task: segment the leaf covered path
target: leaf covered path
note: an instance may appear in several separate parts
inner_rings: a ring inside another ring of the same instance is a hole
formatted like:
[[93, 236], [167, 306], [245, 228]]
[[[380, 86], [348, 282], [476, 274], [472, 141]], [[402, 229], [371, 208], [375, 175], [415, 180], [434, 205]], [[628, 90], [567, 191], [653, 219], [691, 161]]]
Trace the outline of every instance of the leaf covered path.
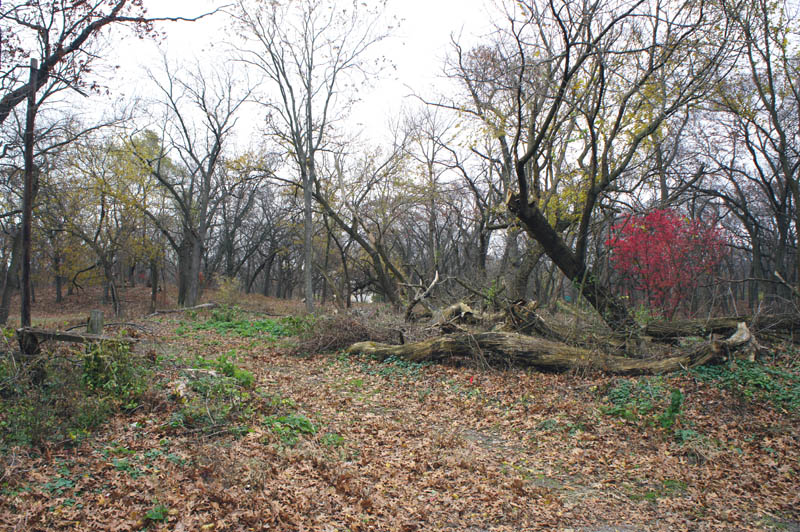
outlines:
[[[512, 370], [501, 372], [439, 366], [419, 366], [397, 361], [380, 362], [341, 355], [288, 356], [284, 345], [269, 338], [220, 335], [212, 330], [174, 336], [175, 325], [166, 321], [159, 374], [163, 387], [176, 378], [170, 357], [193, 352], [211, 358], [235, 350], [238, 364], [256, 375], [243, 416], [246, 421], [238, 430], [175, 426], [179, 400], [166, 394], [149, 408], [118, 416], [100, 432], [71, 449], [39, 454], [17, 448], [5, 457], [0, 505], [0, 527], [4, 530], [238, 530], [380, 531], [447, 530], [458, 531], [587, 530], [783, 530], [800, 520], [800, 423], [796, 417], [743, 399], [689, 375], [633, 380], [597, 376], [541, 374]], [[684, 401], [669, 423], [664, 423], [671, 390], [679, 390]]]

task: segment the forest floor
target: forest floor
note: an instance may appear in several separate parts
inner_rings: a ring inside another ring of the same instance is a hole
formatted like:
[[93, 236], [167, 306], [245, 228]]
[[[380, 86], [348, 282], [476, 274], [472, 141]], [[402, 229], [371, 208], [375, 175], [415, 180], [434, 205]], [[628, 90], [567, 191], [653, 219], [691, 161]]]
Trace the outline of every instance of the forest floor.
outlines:
[[[129, 319], [120, 334], [140, 337], [132, 353], [122, 344], [88, 349], [60, 346], [45, 354], [43, 379], [32, 393], [8, 356], [0, 369], [0, 530], [220, 531], [225, 530], [389, 531], [493, 531], [800, 530], [800, 354], [793, 347], [777, 347], [767, 361], [634, 379], [591, 374], [562, 374], [412, 364], [401, 360], [378, 361], [340, 353], [297, 353], [298, 337], [335, 322], [221, 310]], [[67, 326], [87, 315], [92, 301], [33, 314], [44, 325]], [[293, 309], [275, 300], [252, 298], [241, 303], [270, 314], [289, 314]]]

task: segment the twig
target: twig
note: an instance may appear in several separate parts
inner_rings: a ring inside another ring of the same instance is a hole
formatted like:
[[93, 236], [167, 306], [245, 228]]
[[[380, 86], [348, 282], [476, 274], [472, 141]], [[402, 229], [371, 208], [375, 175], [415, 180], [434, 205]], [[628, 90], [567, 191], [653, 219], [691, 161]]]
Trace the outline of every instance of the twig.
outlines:
[[[124, 322], [113, 322], [105, 324], [105, 327], [122, 326], [134, 328], [138, 329], [145, 332], [152, 332], [152, 330], [143, 326], [134, 323]], [[81, 328], [86, 328], [88, 324], [80, 324], [68, 328], [64, 330], [66, 332]]]
[[796, 287], [787, 282], [780, 274], [778, 271], [775, 271], [774, 274], [778, 280], [792, 292], [795, 297], [800, 298], [800, 290]]
[[163, 314], [178, 313], [196, 310], [205, 310], [217, 308], [219, 307], [219, 304], [215, 302], [211, 302], [191, 307], [182, 308], [176, 309], [165, 309], [157, 310], [153, 313], [145, 317], [149, 317], [147, 318]]

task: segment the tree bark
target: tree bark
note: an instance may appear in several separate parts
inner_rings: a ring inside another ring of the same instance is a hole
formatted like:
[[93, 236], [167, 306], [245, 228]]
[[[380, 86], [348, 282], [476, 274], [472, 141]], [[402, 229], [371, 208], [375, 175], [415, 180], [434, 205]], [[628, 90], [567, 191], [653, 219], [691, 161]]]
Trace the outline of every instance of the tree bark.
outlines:
[[202, 239], [198, 238], [191, 229], [185, 228], [178, 250], [178, 305], [188, 307], [195, 306], [198, 302], [200, 294], [199, 276], [202, 263], [203, 249]]
[[158, 278], [159, 274], [158, 269], [158, 263], [156, 259], [150, 259], [150, 283], [151, 287], [150, 302], [149, 312], [152, 314], [156, 311], [157, 295], [158, 291]]

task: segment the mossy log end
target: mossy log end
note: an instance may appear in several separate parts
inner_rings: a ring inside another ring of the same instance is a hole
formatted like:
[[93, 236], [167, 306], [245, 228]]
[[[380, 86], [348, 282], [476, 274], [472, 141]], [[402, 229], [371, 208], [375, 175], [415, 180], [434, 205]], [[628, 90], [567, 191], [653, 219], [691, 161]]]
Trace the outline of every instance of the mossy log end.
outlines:
[[730, 350], [742, 344], [741, 338], [701, 343], [692, 350], [672, 357], [660, 359], [637, 359], [605, 354], [580, 347], [574, 347], [562, 343], [515, 333], [491, 331], [472, 334], [464, 333], [447, 334], [420, 342], [402, 345], [391, 345], [372, 342], [357, 343], [348, 348], [348, 353], [361, 353], [375, 356], [382, 359], [392, 356], [415, 362], [438, 361], [461, 358], [477, 360], [493, 366], [533, 367], [552, 370], [585, 369], [595, 369], [614, 374], [658, 374], [701, 365], [725, 356]]

